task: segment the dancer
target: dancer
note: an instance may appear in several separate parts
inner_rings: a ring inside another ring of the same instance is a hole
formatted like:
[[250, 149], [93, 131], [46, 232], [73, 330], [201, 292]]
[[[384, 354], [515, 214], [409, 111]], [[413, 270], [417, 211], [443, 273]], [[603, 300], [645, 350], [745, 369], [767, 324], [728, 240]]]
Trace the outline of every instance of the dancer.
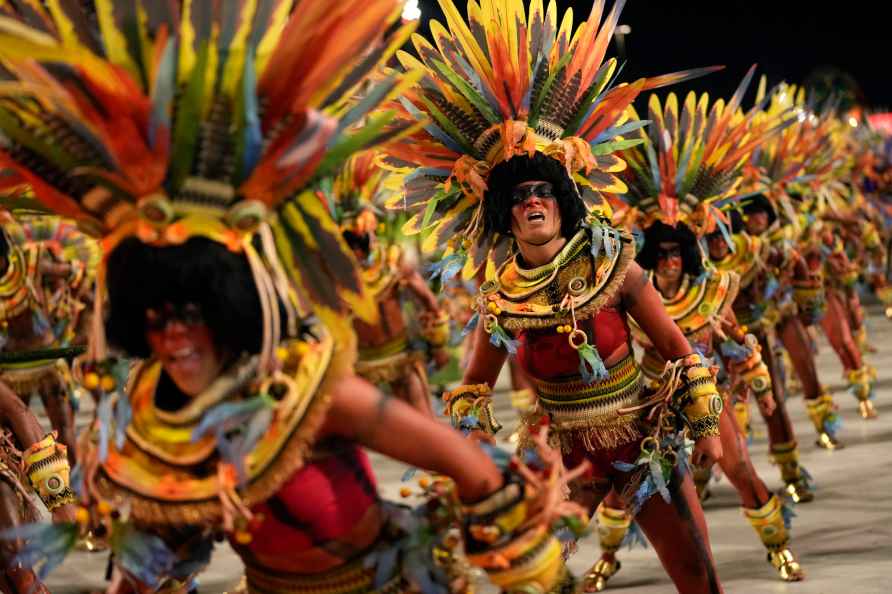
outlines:
[[[218, 11], [186, 2], [180, 16], [148, 2], [128, 14], [115, 13], [105, 1], [97, 5], [105, 52], [99, 54], [78, 3], [54, 8], [50, 15], [59, 39], [21, 24], [0, 34], [0, 50], [9, 80], [3, 88], [0, 129], [10, 141], [0, 154], [0, 163], [26, 177], [38, 200], [103, 232], [108, 261], [97, 285], [96, 313], [109, 309], [106, 325], [95, 315], [86, 373], [99, 374], [97, 419], [84, 441], [82, 505], [79, 522], [59, 529], [105, 536], [118, 569], [111, 592], [183, 591], [207, 563], [216, 536], [226, 536], [246, 566], [242, 592], [401, 592], [437, 581], [450, 590], [464, 589], [444, 567], [436, 567], [428, 540], [416, 547], [416, 529], [447, 535], [423, 515], [403, 512], [380, 501], [364, 446], [454, 479], [469, 561], [486, 569], [501, 588], [551, 590], [568, 579], [549, 525], [575, 509], [559, 503], [560, 471], [543, 450], [538, 468], [495, 464], [478, 446], [353, 375], [351, 312], [371, 320], [376, 308], [363, 292], [355, 262], [317, 191], [350, 155], [401, 133], [387, 112], [368, 117], [361, 128], [350, 127], [377, 105], [372, 99], [346, 103], [371, 70], [410, 35], [411, 25], [389, 29], [402, 7], [394, 0], [336, 4], [323, 0], [293, 2], [223, 3]], [[418, 81], [416, 76], [385, 75], [366, 95], [386, 100]], [[124, 354], [146, 360], [126, 383], [128, 366], [108, 355], [105, 338]], [[141, 50], [120, 41], [136, 30]], [[54, 547], [42, 561], [57, 562], [61, 551]], [[33, 124], [26, 131], [14, 124], [25, 119]]]
[[[449, 358], [446, 349], [450, 333], [449, 316], [441, 309], [437, 299], [416, 269], [408, 261], [395, 233], [386, 233], [389, 223], [379, 220], [376, 212], [390, 192], [389, 186], [399, 185], [388, 179], [388, 173], [377, 166], [373, 151], [354, 156], [346, 165], [334, 183], [331, 197], [335, 215], [345, 240], [362, 266], [363, 280], [378, 308], [378, 320], [373, 325], [358, 319], [353, 323], [360, 344], [356, 372], [371, 383], [389, 386], [392, 394], [407, 402], [419, 411], [433, 417], [425, 360], [430, 359], [441, 368]], [[402, 301], [404, 297], [411, 297], [416, 308], [420, 334], [428, 348], [416, 350], [412, 347]], [[378, 234], [379, 225], [385, 233]]]
[[[54, 434], [45, 434], [33, 413], [7, 385], [0, 381], [0, 493], [0, 531], [13, 529], [25, 523], [37, 521], [40, 514], [30, 496], [33, 488], [56, 521], [64, 522], [73, 520], [75, 496], [70, 486], [70, 470], [65, 445], [56, 442]], [[30, 567], [23, 566], [15, 556], [20, 552], [16, 539], [0, 540], [0, 590], [5, 594], [18, 594], [22, 593], [49, 594], [49, 590], [42, 584]]]
[[[593, 469], [571, 485], [571, 499], [593, 511], [612, 486], [624, 493], [679, 591], [721, 592], [699, 502], [690, 476], [671, 461], [687, 458], [678, 448], [681, 428], [688, 427], [697, 441], [693, 456], [698, 463], [721, 456], [717, 424], [723, 401], [715, 389], [712, 374], [672, 322], [640, 267], [634, 263], [634, 240], [587, 211], [586, 205], [601, 200], [601, 192], [623, 193], [625, 186], [613, 175], [625, 166], [613, 152], [632, 142], [618, 139], [625, 109], [640, 91], [700, 73], [690, 72], [606, 88], [617, 64], [614, 58], [601, 63], [623, 4], [619, 2], [601, 23], [604, 2], [595, 2], [591, 18], [573, 34], [567, 18], [558, 33], [556, 4], [532, 3], [527, 16], [518, 2], [496, 0], [469, 4], [467, 24], [449, 0], [440, 1], [449, 30], [435, 22], [430, 26], [440, 52], [419, 36], [414, 39], [423, 64], [406, 54], [399, 54], [405, 68], [423, 68], [429, 84], [411, 89], [400, 106], [408, 119], [424, 113], [435, 123], [387, 147], [393, 166], [419, 167], [417, 174], [408, 178], [402, 203], [412, 215], [406, 230], [417, 232], [430, 226], [431, 247], [445, 247], [444, 262], [464, 268], [465, 278], [472, 278], [490, 258], [499, 267], [495, 277], [480, 285], [473, 349], [463, 385], [444, 396], [454, 424], [469, 431], [495, 432], [500, 426], [492, 414], [491, 387], [511, 351], [533, 383], [553, 441], [561, 445], [567, 468], [589, 459]], [[640, 369], [631, 353], [628, 318], [636, 319], [668, 361], [664, 386], [655, 395], [642, 392]], [[665, 464], [652, 476], [646, 459]]]
[[[804, 576], [789, 546], [780, 500], [767, 489], [750, 460], [745, 438], [731, 411], [730, 385], [739, 384], [756, 399], [765, 416], [771, 416], [775, 407], [768, 368], [763, 362], [757, 340], [738, 325], [731, 308], [738, 292], [739, 278], [736, 273], [704, 270], [698, 238], [713, 231], [721, 234], [729, 221], [715, 205], [734, 197], [750, 152], [778, 133], [784, 117], [754, 119], [758, 106], [747, 114], [735, 113], [754, 71], [750, 70], [725, 108], [722, 101], [712, 108], [716, 124], [708, 129], [680, 125], [681, 122], [705, 121], [710, 105], [707, 97], [688, 93], [679, 116], [677, 97], [671, 93], [663, 105], [655, 94], [648, 104], [649, 129], [641, 134], [643, 143], [622, 153], [630, 167], [622, 174], [629, 188], [624, 197], [629, 209], [626, 223], [644, 229], [644, 243], [636, 259], [649, 272], [665, 309], [696, 351], [720, 367], [721, 389], [725, 402], [720, 419], [723, 458], [718, 463], [739, 494], [744, 512], [768, 551], [768, 559], [784, 581], [798, 581]], [[615, 554], [632, 520], [614, 494], [602, 503], [597, 512], [603, 555], [587, 575], [589, 591], [601, 591], [620, 566]], [[667, 361], [654, 341], [633, 322], [633, 334], [645, 350], [641, 366], [647, 382], [657, 390]], [[695, 481], [699, 478], [698, 490], [704, 493], [712, 470], [707, 465], [694, 470]]]
[[54, 217], [28, 218], [17, 222], [10, 213], [4, 213], [0, 243], [0, 322], [3, 328], [0, 344], [5, 355], [15, 355], [0, 363], [0, 379], [10, 386], [27, 404], [34, 395], [39, 396], [52, 426], [66, 447], [72, 465], [76, 460], [76, 443], [74, 417], [73, 386], [68, 364], [60, 357], [83, 329], [81, 319], [85, 306], [82, 297], [92, 283], [92, 269], [98, 260], [98, 246], [86, 238], [71, 225]]

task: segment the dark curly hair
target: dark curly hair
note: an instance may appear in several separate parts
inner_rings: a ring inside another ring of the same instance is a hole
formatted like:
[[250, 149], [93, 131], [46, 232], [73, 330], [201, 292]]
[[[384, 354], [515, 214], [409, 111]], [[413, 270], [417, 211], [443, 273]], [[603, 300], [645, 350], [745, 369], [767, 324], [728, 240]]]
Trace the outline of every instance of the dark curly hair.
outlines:
[[685, 225], [679, 222], [675, 228], [662, 222], [658, 221], [649, 226], [644, 233], [644, 244], [635, 259], [641, 267], [647, 270], [656, 270], [660, 242], [674, 242], [679, 244], [681, 251], [683, 273], [693, 277], [698, 277], [703, 271], [702, 257], [698, 248], [696, 235]]
[[0, 259], [4, 259], [8, 257], [10, 249], [9, 243], [5, 229], [0, 231]]
[[777, 218], [777, 214], [773, 205], [769, 199], [763, 194], [759, 193], [748, 197], [744, 200], [743, 213], [746, 215], [752, 214], [758, 212], [766, 212], [768, 216], [768, 226], [771, 226]]
[[107, 266], [107, 281], [109, 301], [109, 315], [105, 326], [109, 342], [134, 357], [145, 358], [151, 354], [145, 336], [147, 308], [159, 308], [166, 303], [179, 306], [189, 303], [197, 305], [216, 342], [233, 355], [259, 352], [262, 344], [262, 311], [254, 280], [246, 256], [231, 251], [221, 244], [202, 237], [194, 237], [181, 245], [162, 247], [146, 245], [136, 238], [126, 238], [109, 254]]
[[488, 188], [484, 196], [484, 233], [510, 234], [511, 224], [512, 194], [515, 187], [522, 183], [532, 181], [546, 181], [551, 183], [561, 217], [561, 235], [568, 238], [573, 236], [586, 216], [587, 211], [575, 185], [563, 165], [556, 160], [537, 152], [532, 157], [525, 155], [516, 156], [493, 167], [487, 182]]

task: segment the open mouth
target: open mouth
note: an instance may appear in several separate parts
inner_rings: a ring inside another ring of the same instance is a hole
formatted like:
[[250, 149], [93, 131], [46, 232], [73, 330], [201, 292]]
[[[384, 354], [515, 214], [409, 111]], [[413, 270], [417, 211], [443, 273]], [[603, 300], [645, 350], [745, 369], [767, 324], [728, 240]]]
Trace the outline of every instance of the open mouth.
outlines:
[[528, 222], [545, 221], [545, 213], [538, 211], [534, 211], [529, 213], [528, 213], [526, 217]]

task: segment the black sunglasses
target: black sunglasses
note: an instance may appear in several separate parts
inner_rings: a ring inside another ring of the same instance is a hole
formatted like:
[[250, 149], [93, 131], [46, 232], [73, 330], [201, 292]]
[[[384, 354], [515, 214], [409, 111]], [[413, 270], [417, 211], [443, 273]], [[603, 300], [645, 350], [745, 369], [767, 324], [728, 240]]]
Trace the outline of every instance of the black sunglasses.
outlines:
[[152, 308], [146, 309], [146, 329], [150, 331], [163, 331], [171, 321], [178, 321], [188, 326], [194, 326], [203, 323], [204, 319], [200, 307], [191, 303], [179, 305], [165, 304], [163, 311]]
[[515, 187], [512, 193], [512, 205], [516, 205], [522, 203], [529, 198], [535, 196], [541, 198], [554, 198], [552, 183], [546, 182], [539, 182], [531, 184]]
[[676, 246], [677, 247], [665, 248], [658, 248], [656, 254], [658, 260], [662, 260], [675, 257], [680, 258], [682, 254], [680, 247]]

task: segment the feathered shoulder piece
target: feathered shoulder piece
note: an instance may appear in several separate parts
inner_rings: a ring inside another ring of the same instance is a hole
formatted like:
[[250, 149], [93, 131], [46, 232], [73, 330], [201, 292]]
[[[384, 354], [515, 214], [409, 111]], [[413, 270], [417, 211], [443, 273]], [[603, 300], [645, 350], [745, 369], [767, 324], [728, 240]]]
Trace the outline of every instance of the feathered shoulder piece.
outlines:
[[[745, 113], [741, 108], [741, 102], [754, 73], [754, 66], [746, 75], [729, 101], [720, 99], [711, 103], [708, 94], [698, 96], [692, 92], [687, 95], [679, 112], [679, 103], [675, 94], [670, 93], [663, 104], [655, 94], [649, 98], [647, 119], [651, 122], [647, 129], [639, 128], [632, 134], [642, 142], [622, 152], [621, 156], [629, 165], [622, 177], [628, 187], [624, 200], [641, 219], [638, 223], [643, 228], [658, 220], [671, 226], [684, 222], [698, 237], [725, 226], [726, 218], [719, 209], [720, 204], [734, 198], [743, 179], [744, 168], [755, 148], [779, 133], [794, 121], [792, 115], [779, 115], [775, 118], [761, 117], [761, 102]], [[634, 108], [630, 108], [633, 122], [641, 120]]]
[[[359, 4], [324, 0], [236, 0], [221, 2], [182, 0], [77, 1], [3, 2], [0, 20], [0, 132], [3, 136], [0, 165], [20, 176], [44, 205], [106, 239], [106, 248], [130, 234], [156, 246], [178, 243], [199, 235], [219, 241], [235, 250], [248, 249], [250, 235], [267, 220], [275, 220], [273, 230], [285, 269], [312, 301], [345, 312], [349, 301], [357, 305], [362, 290], [354, 264], [313, 182], [335, 170], [350, 153], [372, 146], [400, 129], [391, 123], [392, 111], [365, 117], [371, 108], [401, 92], [412, 76], [387, 76], [353, 102], [353, 94], [369, 72], [410, 36], [410, 26], [396, 29], [388, 39], [382, 35], [399, 15], [400, 0], [370, 0]], [[365, 118], [362, 129], [352, 125]]]
[[469, 0], [465, 20], [450, 0], [439, 0], [447, 23], [431, 22], [432, 43], [418, 34], [412, 37], [419, 60], [403, 51], [396, 54], [404, 68], [424, 70], [424, 78], [400, 98], [399, 107], [407, 120], [427, 120], [423, 128], [388, 147], [391, 163], [412, 172], [406, 177], [405, 194], [390, 204], [413, 214], [405, 229], [407, 233], [430, 233], [423, 247], [428, 253], [441, 249], [463, 263], [469, 255], [465, 276], [477, 271], [502, 238], [484, 232], [482, 220], [487, 181], [493, 167], [517, 155], [541, 153], [562, 163], [589, 202], [599, 201], [601, 192], [623, 193], [625, 186], [615, 175], [626, 166], [614, 153], [636, 141], [623, 140], [623, 135], [644, 125], [638, 122], [625, 125], [625, 109], [640, 92], [703, 74], [712, 69], [703, 69], [637, 80], [629, 84], [619, 84], [616, 59], [604, 59], [625, 0], [618, 0], [605, 16], [605, 0], [595, 0], [588, 18], [574, 27], [573, 10], [567, 10], [559, 21], [556, 1], [531, 0], [528, 12], [520, 0]]

